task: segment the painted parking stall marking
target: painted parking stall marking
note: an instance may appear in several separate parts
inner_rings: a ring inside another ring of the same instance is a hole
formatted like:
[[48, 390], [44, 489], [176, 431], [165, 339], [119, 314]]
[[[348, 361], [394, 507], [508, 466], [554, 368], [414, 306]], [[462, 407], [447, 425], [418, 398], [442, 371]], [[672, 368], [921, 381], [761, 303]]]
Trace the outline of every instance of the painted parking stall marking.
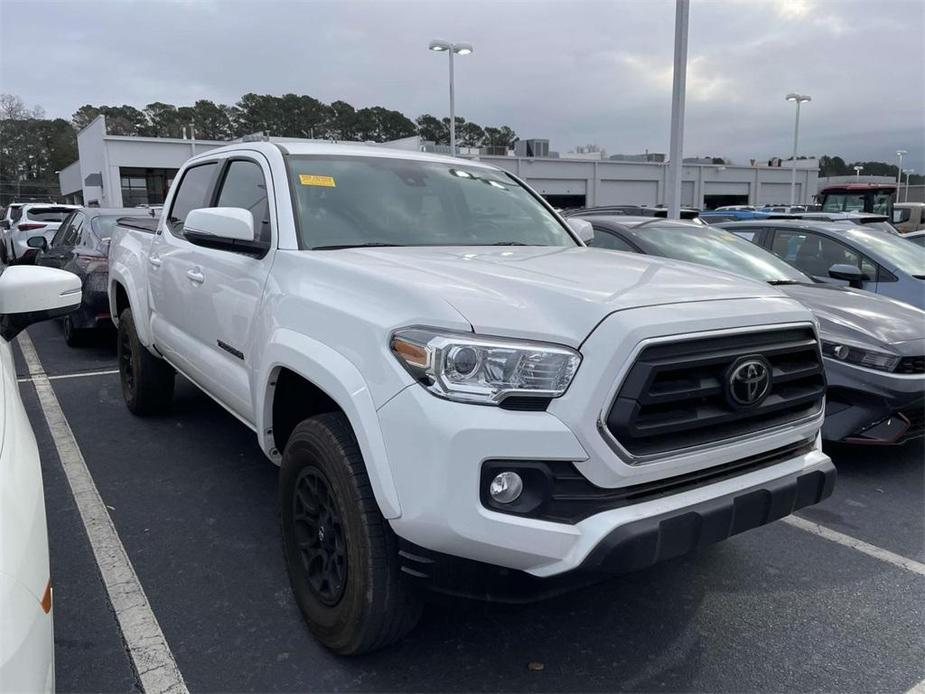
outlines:
[[920, 575], [925, 576], [925, 564], [880, 548], [795, 515], [791, 515], [781, 520], [792, 526], [811, 533], [828, 540], [845, 546], [867, 555]]
[[187, 694], [188, 690], [167, 642], [95, 484], [32, 342], [27, 333], [23, 331], [17, 339], [68, 482], [86, 531], [111, 604], [143, 690], [147, 694]]
[[[93, 376], [119, 374], [119, 369], [110, 369], [108, 370], [103, 370], [91, 371], [68, 374], [48, 376], [43, 373], [43, 377], [49, 381], [64, 379], [80, 378]], [[32, 376], [19, 378], [16, 380], [20, 383], [31, 382], [34, 380]]]

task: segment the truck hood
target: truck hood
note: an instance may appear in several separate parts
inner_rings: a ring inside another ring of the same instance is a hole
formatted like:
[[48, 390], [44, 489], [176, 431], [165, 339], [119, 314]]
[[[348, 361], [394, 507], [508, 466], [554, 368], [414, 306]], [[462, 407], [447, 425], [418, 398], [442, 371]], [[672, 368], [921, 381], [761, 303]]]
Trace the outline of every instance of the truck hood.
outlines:
[[823, 339], [844, 338], [893, 351], [905, 352], [901, 345], [907, 344], [911, 350], [921, 352], [921, 343], [925, 338], [925, 312], [909, 305], [870, 292], [825, 284], [795, 284], [780, 287], [785, 293], [811, 309], [820, 322], [820, 334]]
[[578, 346], [608, 314], [629, 308], [703, 301], [783, 296], [775, 287], [696, 265], [647, 256], [589, 248], [507, 247], [404, 247], [326, 251], [354, 272], [374, 274], [377, 285], [383, 279], [439, 297], [456, 309], [478, 333], [530, 338]]

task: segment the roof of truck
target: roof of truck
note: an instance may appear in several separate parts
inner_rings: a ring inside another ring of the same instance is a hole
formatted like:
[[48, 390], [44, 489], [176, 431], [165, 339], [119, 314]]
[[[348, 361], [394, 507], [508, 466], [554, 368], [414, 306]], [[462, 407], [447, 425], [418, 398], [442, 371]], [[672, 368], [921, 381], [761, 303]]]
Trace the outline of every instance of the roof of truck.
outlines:
[[496, 167], [478, 161], [425, 152], [392, 148], [375, 144], [323, 142], [301, 143], [258, 142], [237, 143], [205, 152], [196, 156], [195, 159], [209, 158], [208, 156], [229, 151], [244, 150], [252, 150], [265, 151], [271, 149], [277, 149], [287, 155], [300, 156], [304, 155], [378, 157], [420, 161], [427, 161], [470, 166], [496, 170]]

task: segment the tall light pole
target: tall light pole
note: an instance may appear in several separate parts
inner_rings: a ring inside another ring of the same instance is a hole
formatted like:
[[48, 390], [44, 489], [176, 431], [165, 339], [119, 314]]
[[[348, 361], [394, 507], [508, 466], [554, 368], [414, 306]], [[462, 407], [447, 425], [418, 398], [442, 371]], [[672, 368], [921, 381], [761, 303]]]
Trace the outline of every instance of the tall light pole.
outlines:
[[799, 124], [801, 103], [811, 101], [810, 95], [803, 95], [796, 93], [791, 93], [786, 96], [786, 100], [790, 102], [794, 102], [796, 106], [794, 136], [794, 140], [791, 164], [791, 179], [790, 202], [791, 207], [795, 204], [796, 178], [796, 166], [798, 147]]
[[857, 165], [852, 168], [855, 170], [856, 174], [856, 179], [859, 179], [860, 172], [864, 169], [864, 167], [859, 165]]
[[685, 106], [688, 39], [689, 0], [676, 0], [675, 35], [670, 141], [669, 160], [666, 182], [666, 198], [668, 219], [680, 219], [681, 195], [681, 180], [683, 164], [683, 131]]
[[903, 170], [906, 175], [905, 196], [903, 201], [908, 202], [909, 191], [910, 179], [910, 174], [914, 173], [914, 169], [909, 169]]
[[429, 45], [430, 50], [436, 52], [447, 52], [449, 59], [449, 86], [450, 108], [449, 124], [450, 146], [451, 157], [456, 155], [455, 116], [455, 94], [454, 71], [454, 55], [467, 55], [473, 53], [473, 47], [467, 43], [452, 43], [441, 40], [432, 40]]
[[903, 156], [909, 153], [905, 150], [897, 150], [896, 153], [899, 161], [897, 179], [897, 193], [899, 192], [898, 189], [902, 183], [902, 164]]

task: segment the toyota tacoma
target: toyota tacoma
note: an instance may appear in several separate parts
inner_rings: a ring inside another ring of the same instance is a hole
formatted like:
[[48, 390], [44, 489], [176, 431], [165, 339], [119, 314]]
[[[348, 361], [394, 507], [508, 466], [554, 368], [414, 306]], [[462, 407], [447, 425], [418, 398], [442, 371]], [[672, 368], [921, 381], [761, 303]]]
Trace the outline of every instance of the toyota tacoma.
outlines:
[[219, 148], [190, 159], [177, 174], [159, 220], [119, 226], [111, 243], [109, 298], [117, 330], [122, 392], [130, 412], [143, 416], [168, 408], [178, 372], [254, 431], [263, 453], [278, 466], [282, 545], [295, 599], [317, 639], [337, 653], [356, 654], [394, 642], [415, 625], [423, 589], [516, 602], [546, 595], [587, 580], [640, 569], [777, 519], [830, 495], [836, 471], [820, 445], [825, 383], [816, 325], [810, 311], [769, 285], [676, 261], [589, 249], [590, 224], [565, 220], [514, 175], [479, 162], [370, 146], [254, 142]]

